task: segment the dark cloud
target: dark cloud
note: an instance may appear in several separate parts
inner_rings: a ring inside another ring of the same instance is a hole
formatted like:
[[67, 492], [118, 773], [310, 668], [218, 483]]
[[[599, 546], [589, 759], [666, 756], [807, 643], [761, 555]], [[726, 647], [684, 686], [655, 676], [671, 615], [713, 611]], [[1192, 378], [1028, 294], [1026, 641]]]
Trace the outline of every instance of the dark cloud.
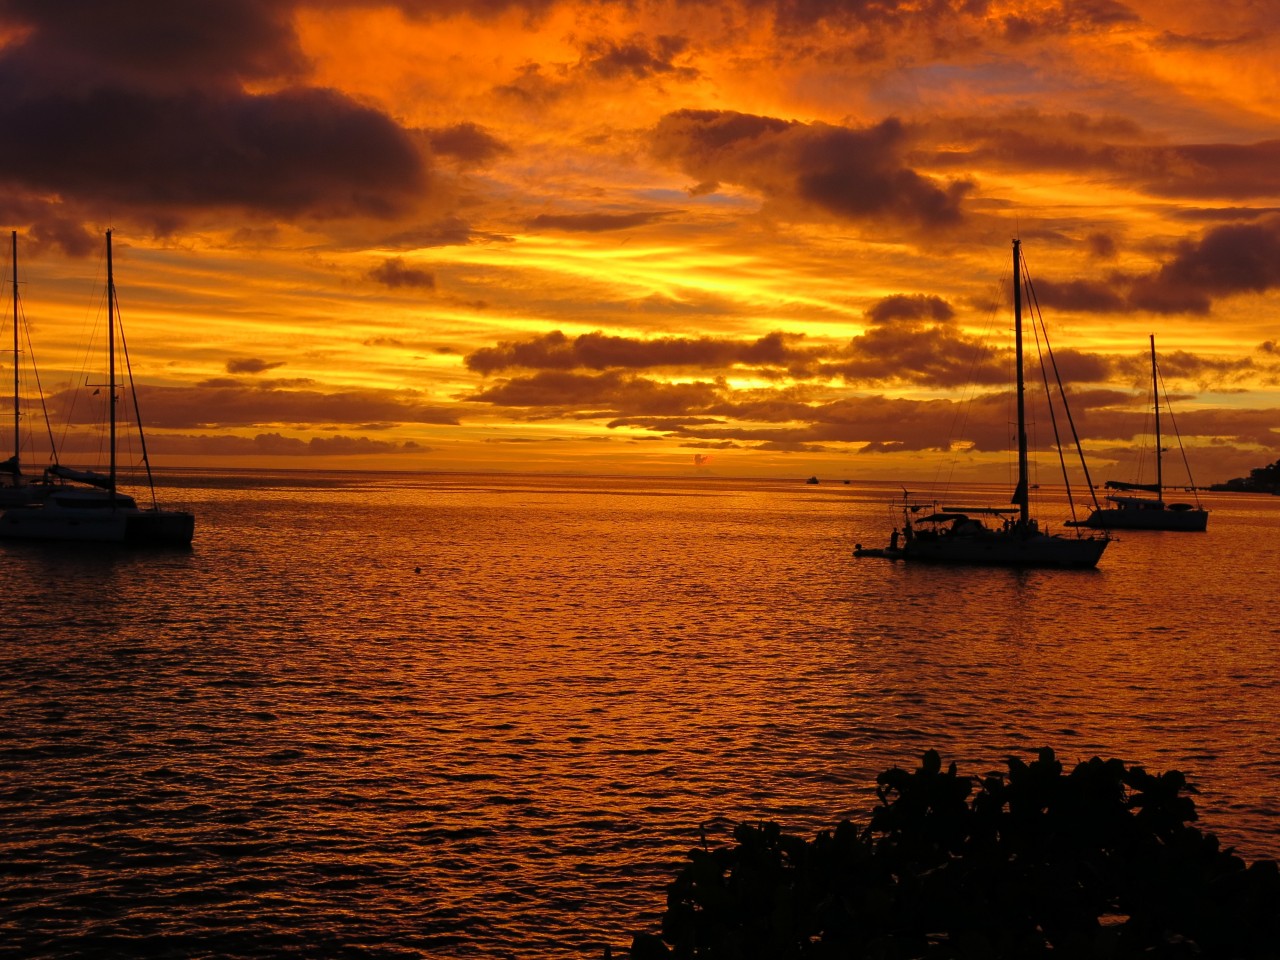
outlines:
[[494, 347], [477, 350], [465, 358], [467, 368], [486, 375], [505, 369], [520, 368], [534, 370], [615, 369], [630, 370], [650, 368], [690, 369], [725, 369], [736, 365], [785, 367], [809, 362], [827, 354], [819, 348], [802, 346], [803, 337], [775, 332], [754, 340], [738, 341], [708, 337], [690, 338], [672, 337], [644, 340], [608, 335], [598, 331], [569, 338], [559, 330], [523, 341], [501, 343]]
[[434, 153], [447, 156], [469, 164], [483, 164], [513, 152], [510, 147], [475, 124], [467, 122], [444, 128], [428, 130], [427, 135], [430, 146]]
[[69, 92], [103, 86], [125, 86], [159, 93], [215, 85], [233, 86], [247, 80], [295, 75], [307, 66], [291, 23], [296, 0], [199, 0], [179, 4], [152, 0], [105, 4], [92, 0], [59, 0], [55, 4], [3, 0], [0, 4], [0, 22], [23, 38], [4, 58], [20, 63], [33, 86], [58, 86]]
[[1032, 170], [1083, 174], [1166, 198], [1221, 201], [1227, 198], [1273, 206], [1280, 189], [1280, 139], [1251, 143], [1167, 144], [1130, 120], [1111, 116], [1094, 117], [1081, 114], [1048, 114], [1033, 110], [1022, 110], [993, 117], [953, 117], [920, 124], [912, 132], [920, 143], [927, 141], [947, 145], [931, 155], [931, 166], [964, 170], [980, 167], [1017, 172]]
[[1159, 48], [1170, 50], [1214, 51], [1234, 47], [1240, 47], [1254, 43], [1260, 37], [1257, 32], [1249, 32], [1225, 36], [1219, 35], [1188, 35], [1166, 31], [1155, 40], [1155, 45]]
[[687, 49], [688, 41], [684, 38], [666, 35], [658, 36], [651, 41], [642, 35], [634, 35], [626, 41], [620, 42], [609, 39], [598, 39], [586, 45], [583, 54], [583, 64], [593, 73], [605, 79], [624, 78], [638, 80], [653, 76], [675, 75], [685, 79], [697, 78], [698, 73], [695, 69], [678, 66], [674, 59]]
[[960, 221], [962, 201], [973, 185], [962, 180], [943, 185], [912, 170], [905, 162], [906, 140], [903, 124], [893, 119], [862, 129], [793, 122], [727, 111], [685, 110], [666, 115], [651, 133], [651, 149], [660, 160], [671, 163], [699, 182], [735, 183], [759, 193], [774, 208], [789, 216], [821, 214], [851, 220], [884, 219], [936, 227]]
[[396, 0], [390, 3], [386, 0], [342, 0], [342, 6], [363, 6], [377, 8], [393, 6], [410, 16], [429, 19], [439, 17], [456, 17], [462, 9], [470, 16], [478, 20], [503, 17], [514, 11], [522, 13], [532, 24], [560, 4], [561, 0], [469, 0], [462, 6], [455, 0]]
[[848, 381], [866, 383], [907, 382], [930, 387], [956, 387], [968, 384], [1001, 384], [1009, 382], [1013, 363], [1006, 357], [994, 355], [981, 339], [944, 326], [877, 325], [851, 341], [849, 358], [826, 365], [824, 372], [842, 377]]
[[1179, 209], [1170, 213], [1172, 219], [1193, 222], [1215, 221], [1220, 222], [1259, 220], [1280, 213], [1280, 208], [1261, 206], [1236, 207], [1200, 207]]
[[[138, 401], [149, 430], [182, 430], [254, 426], [291, 425], [301, 428], [317, 425], [357, 425], [370, 429], [372, 424], [458, 424], [458, 408], [442, 408], [425, 403], [411, 391], [396, 392], [368, 390], [328, 391], [309, 385], [309, 381], [246, 383], [225, 378], [190, 387], [137, 386]], [[87, 396], [80, 390], [59, 391], [46, 399], [53, 418], [69, 424], [94, 424], [102, 422], [102, 395]]]
[[[1133, 178], [1155, 194], [1174, 198], [1189, 197], [1259, 199], [1272, 204], [1280, 189], [1280, 139], [1247, 144], [1195, 144], [1164, 148], [1154, 148], [1136, 159], [1140, 165], [1135, 169], [1133, 164], [1118, 164], [1118, 169], [1132, 172]], [[1143, 177], [1148, 169], [1153, 175]]]
[[505, 380], [468, 398], [474, 401], [515, 408], [548, 407], [600, 408], [600, 412], [591, 414], [591, 418], [652, 415], [667, 416], [705, 408], [718, 400], [723, 388], [716, 384], [704, 382], [670, 384], [613, 371], [592, 375], [558, 371], [542, 371], [530, 377]]
[[[802, 336], [775, 333], [753, 340], [735, 340], [706, 337], [641, 340], [596, 332], [571, 338], [558, 331], [473, 352], [464, 359], [467, 368], [487, 376], [504, 370], [625, 372], [641, 370], [699, 370], [722, 378], [742, 369], [764, 379], [818, 382], [836, 380], [863, 385], [905, 383], [933, 388], [951, 388], [975, 384], [1002, 386], [1012, 378], [1012, 349], [993, 350], [983, 339], [965, 334], [951, 323], [950, 308], [944, 301], [925, 296], [887, 297], [872, 309], [882, 320], [841, 348], [807, 343]], [[1057, 353], [1058, 363], [1071, 383], [1103, 382], [1114, 373], [1108, 357], [1068, 350]], [[757, 400], [755, 409], [746, 412], [741, 398], [733, 411], [718, 409], [702, 411], [769, 421], [803, 417], [808, 404], [794, 397], [770, 394], [767, 406]], [[538, 380], [538, 389], [550, 389], [558, 384], [581, 385], [579, 380]], [[486, 392], [480, 399], [504, 402], [513, 395]], [[511, 382], [527, 385], [529, 378], [518, 378]]]
[[[176, 229], [192, 211], [232, 208], [275, 216], [393, 216], [420, 201], [427, 187], [427, 169], [411, 135], [388, 117], [333, 90], [293, 86], [261, 94], [245, 93], [244, 81], [268, 77], [277, 83], [303, 66], [291, 24], [291, 3], [236, 0], [226, 2], [98, 4], [88, 0], [69, 0], [55, 4], [3, 3], [0, 18], [19, 38], [0, 51], [0, 124], [6, 131], [6, 149], [0, 152], [0, 186], [47, 196], [88, 209], [134, 207], [162, 233]], [[65, 235], [42, 223], [39, 228], [72, 249]]]
[[509, 100], [514, 109], [524, 109], [544, 106], [558, 100], [565, 92], [565, 78], [553, 69], [545, 69], [541, 64], [529, 63], [521, 66], [512, 80], [508, 83], [494, 87], [494, 93]]
[[[1223, 390], [1256, 378], [1261, 371], [1257, 363], [1250, 357], [1228, 359], [1217, 357], [1204, 357], [1180, 350], [1166, 352], [1158, 350], [1158, 367], [1160, 375], [1165, 381], [1195, 382], [1201, 390]], [[1127, 357], [1117, 357], [1114, 366], [1116, 378], [1126, 380], [1142, 390], [1147, 390], [1151, 379], [1150, 353], [1144, 350]]]
[[[463, 245], [472, 241], [475, 237], [468, 222], [455, 217], [447, 217], [438, 221], [426, 224], [382, 238], [379, 242], [380, 246], [402, 249], [420, 249], [425, 247]], [[505, 238], [490, 236], [482, 237], [488, 240], [505, 240]]]
[[627, 214], [613, 214], [599, 213], [554, 215], [544, 214], [534, 217], [530, 222], [530, 226], [535, 229], [552, 229], [583, 232], [602, 232], [633, 228], [661, 221], [668, 215], [661, 212], [638, 212]]
[[676, 417], [627, 417], [611, 420], [607, 425], [610, 429], [625, 428], [638, 428], [653, 432], [664, 432], [693, 426], [721, 425], [725, 422], [721, 418], [701, 417], [687, 415]]
[[[851, 398], [813, 405], [782, 405], [773, 419], [762, 419], [759, 406], [750, 403], [741, 409], [728, 403], [719, 409], [738, 422], [706, 425], [692, 419], [667, 430], [665, 435], [678, 439], [708, 443], [733, 443], [777, 449], [793, 449], [812, 444], [844, 444], [867, 449], [950, 450], [957, 439], [948, 435], [957, 422], [958, 403], [947, 400], [916, 401], [875, 396]], [[1000, 406], [998, 426], [968, 441], [975, 449], [996, 450], [1006, 449], [1004, 398], [979, 399], [980, 405]]]
[[936, 296], [915, 294], [917, 295], [895, 295], [883, 298], [866, 311], [867, 318], [874, 323], [880, 324], [893, 321], [904, 321], [931, 320], [939, 323], [951, 320], [954, 316], [954, 310], [948, 302]]
[[57, 209], [39, 208], [23, 205], [27, 210], [27, 214], [9, 218], [9, 222], [34, 222], [27, 235], [34, 242], [37, 248], [48, 245], [59, 247], [67, 254], [76, 257], [84, 257], [101, 248], [102, 241], [100, 234], [85, 227], [80, 219], [63, 216]]
[[1110, 234], [1098, 231], [1090, 233], [1085, 239], [1086, 246], [1091, 256], [1100, 259], [1111, 259], [1115, 257], [1117, 250], [1117, 244], [1115, 238]]
[[1280, 286], [1280, 217], [1271, 217], [1259, 222], [1227, 225], [1212, 229], [1197, 240], [1180, 242], [1171, 259], [1151, 274], [1132, 279], [1129, 297], [1133, 306], [1159, 313], [1207, 313], [1211, 307], [1213, 298], [1247, 292], [1259, 293]]
[[[1117, 376], [1117, 363], [1116, 358], [1104, 355], [1089, 353], [1074, 349], [1052, 350], [1052, 361], [1056, 366], [1058, 375], [1065, 384], [1076, 385], [1108, 383]], [[1055, 377], [1051, 371], [1050, 378]]]
[[[842, 371], [867, 383], [899, 378], [908, 382], [952, 386], [962, 371], [994, 388], [962, 399], [919, 400], [868, 395], [831, 400], [793, 385], [777, 389], [734, 390], [720, 377], [691, 383], [664, 383], [614, 368], [598, 374], [548, 369], [503, 381], [467, 399], [505, 407], [508, 413], [538, 420], [554, 416], [605, 421], [609, 429], [648, 433], [695, 448], [729, 447], [779, 451], [824, 449], [866, 453], [948, 452], [959, 456], [1009, 450], [1011, 356], [1008, 351], [988, 357], [975, 341], [957, 337], [948, 328], [906, 324], [904, 337], [879, 338], [896, 330], [889, 323], [852, 342], [853, 361], [823, 368], [826, 374]], [[1110, 357], [1069, 349], [1056, 352], [1056, 362], [1066, 384], [1111, 384], [1128, 377], [1135, 384], [1132, 393], [1110, 387], [1068, 387], [1074, 423], [1085, 439], [1132, 441], [1126, 435], [1132, 410], [1144, 400], [1150, 361], [1138, 351], [1128, 357]], [[1256, 444], [1274, 436], [1274, 412], [1200, 411], [1177, 419], [1184, 436], [1229, 437], [1233, 443]], [[1173, 353], [1161, 364], [1169, 377], [1215, 378], [1221, 383], [1248, 372], [1248, 364]], [[1027, 395], [1034, 420], [1049, 423], [1038, 376]], [[540, 346], [568, 351], [550, 362], [572, 366], [574, 341], [558, 335]], [[1040, 449], [1051, 450], [1053, 431], [1044, 430], [1032, 441]], [[950, 357], [948, 351], [977, 349], [979, 357]]]
[[53, 90], [12, 97], [23, 82], [0, 66], [0, 123], [11, 132], [11, 148], [0, 153], [0, 181], [94, 203], [122, 203], [178, 214], [190, 209], [240, 207], [270, 214], [332, 217], [362, 214], [388, 217], [414, 204], [425, 188], [424, 168], [407, 135], [390, 120], [329, 90], [292, 90], [276, 94], [222, 99], [196, 93], [171, 98], [150, 96], [119, 88], [98, 90], [77, 98]]
[[1159, 314], [1208, 314], [1217, 299], [1245, 293], [1260, 293], [1280, 288], [1280, 217], [1275, 214], [1212, 228], [1197, 238], [1179, 241], [1161, 265], [1146, 273], [1109, 272], [1105, 277], [1080, 279], [1037, 278], [1032, 285], [1036, 304], [1053, 309], [1100, 314], [1141, 310]]
[[387, 259], [381, 264], [369, 271], [368, 277], [383, 285], [393, 289], [405, 287], [411, 288], [434, 289], [436, 280], [433, 273], [424, 269], [407, 266], [401, 257]]
[[1040, 305], [1056, 309], [1097, 313], [1110, 313], [1123, 311], [1129, 308], [1126, 298], [1115, 281], [1081, 280], [1056, 281], [1049, 279], [1039, 279], [1034, 282], [1033, 287], [1036, 300]]
[[1024, 42], [1070, 34], [1085, 33], [1121, 24], [1138, 23], [1141, 19], [1128, 5], [1111, 0], [1071, 0], [1060, 5], [1047, 5], [1036, 11], [1025, 10], [1000, 17], [997, 21], [1004, 37], [1013, 42]]
[[233, 358], [226, 362], [225, 368], [229, 374], [256, 374], [275, 369], [285, 365], [285, 361], [277, 361], [271, 362], [255, 358]]
[[[243, 458], [263, 456], [285, 456], [292, 457], [425, 454], [432, 449], [412, 440], [394, 441], [342, 435], [306, 438], [288, 437], [276, 431], [247, 437], [225, 434], [188, 435], [184, 434], [158, 434], [151, 445], [160, 453], [169, 456], [213, 456]], [[93, 448], [87, 445], [84, 452], [92, 452]]]
[[850, 30], [867, 27], [888, 29], [911, 28], [919, 29], [943, 20], [949, 20], [958, 8], [981, 18], [988, 7], [988, 0], [964, 0], [960, 5], [948, 0], [744, 0], [742, 6], [751, 20], [769, 18], [782, 34], [807, 33], [821, 26], [829, 29]]

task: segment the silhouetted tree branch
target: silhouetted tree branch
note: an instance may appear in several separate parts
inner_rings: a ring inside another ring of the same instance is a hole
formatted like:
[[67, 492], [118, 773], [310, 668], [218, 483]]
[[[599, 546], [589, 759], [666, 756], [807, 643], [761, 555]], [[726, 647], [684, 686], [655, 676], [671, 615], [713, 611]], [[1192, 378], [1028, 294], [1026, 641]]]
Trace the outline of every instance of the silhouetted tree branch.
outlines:
[[1117, 760], [1090, 759], [1066, 775], [1053, 750], [1046, 748], [1030, 763], [1011, 757], [1007, 773], [978, 778], [961, 776], [934, 751], [926, 752], [917, 771], [890, 769], [877, 777], [878, 803], [865, 827], [846, 821], [808, 841], [786, 834], [774, 823], [738, 826], [734, 848], [695, 849], [670, 888], [660, 935], [637, 933], [630, 948], [633, 960], [668, 958], [718, 960], [970, 960], [1173, 958], [1258, 958], [1278, 956], [1275, 926], [1280, 915], [1280, 873], [1274, 860], [1248, 864], [1195, 826], [1194, 790], [1177, 771], [1156, 775]]

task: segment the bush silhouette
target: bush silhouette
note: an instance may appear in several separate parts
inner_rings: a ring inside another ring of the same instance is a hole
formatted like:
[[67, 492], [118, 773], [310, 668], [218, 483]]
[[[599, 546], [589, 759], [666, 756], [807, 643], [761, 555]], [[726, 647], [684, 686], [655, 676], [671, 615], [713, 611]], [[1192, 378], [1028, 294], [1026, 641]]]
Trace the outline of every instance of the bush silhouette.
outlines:
[[937, 751], [927, 751], [915, 772], [892, 768], [877, 777], [878, 804], [864, 828], [847, 821], [809, 841], [785, 834], [775, 823], [738, 826], [735, 847], [694, 850], [669, 890], [660, 936], [637, 933], [631, 947], [632, 959], [805, 960], [1014, 960], [1080, 958], [1268, 958], [1280, 956], [1280, 875], [1274, 860], [1248, 864], [1191, 824], [1197, 816], [1185, 778], [1178, 771], [1156, 776], [1116, 760], [1091, 759], [1065, 774], [1052, 749], [1044, 748], [1030, 764], [1012, 757], [1006, 773], [977, 778], [957, 775], [954, 762], [945, 771]]

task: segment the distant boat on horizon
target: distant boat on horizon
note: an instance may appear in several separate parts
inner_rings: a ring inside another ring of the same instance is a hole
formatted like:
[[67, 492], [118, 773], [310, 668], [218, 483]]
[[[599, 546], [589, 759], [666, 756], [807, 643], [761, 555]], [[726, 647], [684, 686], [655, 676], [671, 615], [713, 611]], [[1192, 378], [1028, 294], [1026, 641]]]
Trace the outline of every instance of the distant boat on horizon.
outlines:
[[[154, 487], [134, 391], [131, 389], [152, 507], [140, 508], [134, 498], [117, 490], [117, 404], [116, 343], [118, 316], [112, 261], [111, 231], [106, 231], [107, 299], [107, 386], [109, 471], [106, 475], [95, 472], [75, 470], [56, 464], [45, 471], [51, 489], [45, 498], [23, 505], [7, 507], [0, 515], [0, 539], [66, 541], [172, 546], [190, 546], [194, 533], [194, 515], [185, 511], [162, 509], [156, 504]], [[130, 388], [133, 376], [125, 355], [125, 367]]]
[[[1106, 530], [1150, 530], [1184, 532], [1204, 532], [1207, 527], [1208, 511], [1201, 506], [1188, 466], [1189, 490], [1196, 499], [1195, 504], [1180, 502], [1168, 503], [1164, 501], [1163, 453], [1160, 420], [1160, 386], [1154, 338], [1151, 333], [1150, 341], [1156, 472], [1156, 483], [1149, 484], [1106, 481], [1105, 488], [1127, 493], [1138, 492], [1153, 493], [1154, 497], [1109, 494], [1106, 499], [1115, 505], [1111, 507], [1095, 507], [1087, 518], [1075, 525]], [[1174, 423], [1174, 428], [1181, 448], [1181, 440]]]
[[[854, 555], [951, 565], [1089, 569], [1095, 567], [1111, 540], [1106, 534], [1098, 536], [1047, 534], [1030, 514], [1022, 310], [1022, 280], [1025, 267], [1018, 238], [1013, 245], [1013, 298], [1015, 341], [1018, 479], [1011, 501], [1012, 507], [942, 507], [916, 519], [915, 514], [931, 505], [910, 503], [908, 494], [904, 491], [902, 528], [893, 530], [888, 547], [878, 549], [855, 546]], [[986, 526], [981, 516], [1000, 518], [1000, 526]]]

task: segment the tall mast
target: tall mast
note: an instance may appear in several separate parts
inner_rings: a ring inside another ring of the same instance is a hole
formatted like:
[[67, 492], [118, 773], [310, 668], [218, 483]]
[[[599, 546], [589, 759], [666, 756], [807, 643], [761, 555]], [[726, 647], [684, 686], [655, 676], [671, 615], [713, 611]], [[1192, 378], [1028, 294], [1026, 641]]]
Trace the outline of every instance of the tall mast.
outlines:
[[20, 388], [19, 371], [19, 335], [18, 331], [19, 321], [17, 250], [17, 232], [15, 229], [12, 233], [12, 273], [13, 295], [13, 351], [14, 403], [14, 463], [16, 472], [21, 443], [19, 397]]
[[113, 503], [115, 498], [117, 469], [116, 456], [116, 401], [114, 323], [115, 295], [112, 260], [111, 231], [107, 230], [106, 237], [107, 287], [108, 313], [107, 333], [108, 341], [108, 361], [109, 447], [109, 489]]
[[1015, 343], [1018, 455], [1018, 482], [1014, 495], [1014, 503], [1018, 505], [1021, 524], [1025, 527], [1029, 522], [1028, 457], [1028, 443], [1025, 422], [1025, 393], [1022, 325], [1020, 240], [1014, 238], [1012, 242], [1013, 252], [1013, 283], [1015, 318]]
[[1162, 498], [1163, 493], [1161, 436], [1160, 423], [1160, 398], [1154, 341], [1154, 334], [1150, 334], [1150, 339], [1153, 399], [1154, 403], [1154, 419], [1157, 477], [1157, 498]]

